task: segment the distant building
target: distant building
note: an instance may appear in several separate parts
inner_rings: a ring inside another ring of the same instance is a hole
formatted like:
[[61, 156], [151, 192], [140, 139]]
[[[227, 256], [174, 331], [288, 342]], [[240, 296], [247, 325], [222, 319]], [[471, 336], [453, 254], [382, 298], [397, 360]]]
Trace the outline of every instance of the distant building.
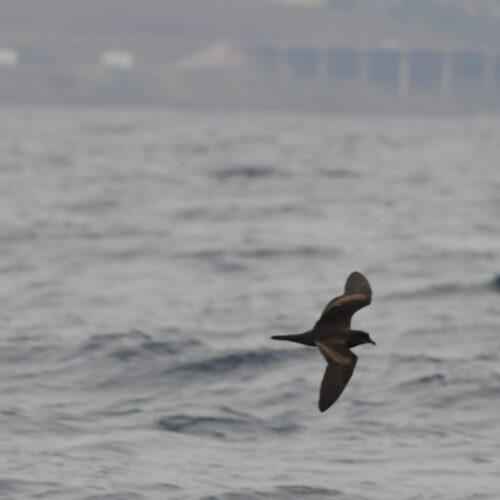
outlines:
[[175, 67], [182, 70], [202, 70], [220, 68], [240, 67], [243, 63], [243, 56], [241, 52], [230, 44], [225, 42], [216, 42], [199, 51], [184, 57], [175, 62]]
[[474, 97], [497, 100], [500, 92], [500, 53], [478, 47], [449, 49], [424, 47], [406, 48], [393, 43], [369, 47], [345, 46], [326, 48], [317, 48], [313, 46], [296, 46], [288, 47], [262, 46], [251, 51], [258, 68], [264, 74], [271, 74], [312, 80], [317, 79], [331, 82], [333, 92], [337, 83], [343, 81], [357, 84], [353, 91], [364, 91], [368, 89], [395, 90], [401, 99], [406, 100], [414, 93], [423, 93], [433, 94], [445, 99], [452, 95], [461, 96], [468, 94]]
[[9, 48], [0, 48], [0, 67], [9, 68], [16, 68], [19, 64], [19, 54], [16, 50]]
[[133, 53], [129, 51], [123, 50], [106, 50], [100, 53], [100, 61], [101, 65], [115, 70], [128, 71], [133, 71], [135, 64], [135, 57]]

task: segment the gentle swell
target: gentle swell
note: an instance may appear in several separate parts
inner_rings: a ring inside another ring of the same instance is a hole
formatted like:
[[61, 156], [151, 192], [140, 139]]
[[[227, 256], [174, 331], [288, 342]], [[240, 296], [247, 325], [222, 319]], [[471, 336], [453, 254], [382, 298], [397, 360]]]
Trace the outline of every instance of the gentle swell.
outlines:
[[296, 432], [300, 430], [301, 426], [280, 418], [264, 420], [245, 414], [229, 411], [222, 412], [227, 413], [231, 416], [196, 416], [185, 414], [177, 414], [163, 417], [158, 421], [158, 425], [165, 430], [172, 432], [195, 435], [214, 438], [225, 439], [229, 438], [234, 440], [249, 439], [253, 436], [265, 433], [282, 434], [288, 434]]
[[240, 166], [235, 166], [219, 169], [214, 172], [215, 177], [222, 180], [234, 178], [248, 178], [252, 179], [263, 178], [278, 175], [279, 174], [274, 167], [263, 165], [244, 165]]
[[185, 363], [169, 369], [164, 374], [183, 373], [188, 373], [192, 374], [197, 373], [203, 375], [218, 375], [245, 369], [254, 369], [269, 366], [280, 362], [284, 362], [290, 359], [290, 354], [282, 351], [266, 349], [252, 351], [234, 352], [211, 357], [198, 361]]

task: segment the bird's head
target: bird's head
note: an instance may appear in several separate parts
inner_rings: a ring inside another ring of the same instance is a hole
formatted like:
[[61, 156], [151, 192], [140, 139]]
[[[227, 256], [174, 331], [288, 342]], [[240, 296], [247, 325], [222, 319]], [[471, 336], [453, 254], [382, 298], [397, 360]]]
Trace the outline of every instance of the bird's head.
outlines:
[[369, 343], [376, 345], [376, 343], [371, 339], [369, 334], [368, 333], [363, 331], [351, 330], [349, 337], [348, 346], [350, 347], [354, 347], [358, 345]]

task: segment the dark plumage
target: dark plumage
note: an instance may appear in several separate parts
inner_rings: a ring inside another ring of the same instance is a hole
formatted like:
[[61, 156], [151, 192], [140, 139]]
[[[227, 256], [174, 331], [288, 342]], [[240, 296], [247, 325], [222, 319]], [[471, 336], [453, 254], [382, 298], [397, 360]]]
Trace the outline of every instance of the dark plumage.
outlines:
[[322, 412], [329, 408], [338, 398], [351, 378], [358, 358], [350, 349], [355, 346], [367, 343], [376, 344], [365, 331], [351, 330], [350, 325], [353, 314], [360, 309], [370, 304], [372, 293], [368, 280], [359, 272], [352, 272], [346, 281], [344, 294], [331, 300], [324, 309], [321, 316], [312, 330], [300, 334], [273, 336], [272, 339], [296, 342], [309, 346], [317, 346], [328, 363], [320, 388], [319, 408]]

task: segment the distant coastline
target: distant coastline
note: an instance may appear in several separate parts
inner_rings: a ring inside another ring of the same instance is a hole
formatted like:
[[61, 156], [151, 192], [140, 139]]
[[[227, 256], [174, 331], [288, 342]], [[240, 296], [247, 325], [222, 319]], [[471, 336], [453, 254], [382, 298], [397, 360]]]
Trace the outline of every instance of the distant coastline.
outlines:
[[500, 9], [487, 0], [475, 2], [424, 2], [400, 1], [332, 0], [313, 3], [317, 8], [306, 7], [307, 3], [249, 0], [172, 0], [139, 4], [130, 0], [121, 0], [119, 8], [111, 2], [59, 2], [55, 0], [24, 0], [21, 4], [0, 0], [0, 104], [128, 105], [193, 108], [268, 109], [340, 112], [497, 113], [500, 105], [500, 57], [498, 27]]

